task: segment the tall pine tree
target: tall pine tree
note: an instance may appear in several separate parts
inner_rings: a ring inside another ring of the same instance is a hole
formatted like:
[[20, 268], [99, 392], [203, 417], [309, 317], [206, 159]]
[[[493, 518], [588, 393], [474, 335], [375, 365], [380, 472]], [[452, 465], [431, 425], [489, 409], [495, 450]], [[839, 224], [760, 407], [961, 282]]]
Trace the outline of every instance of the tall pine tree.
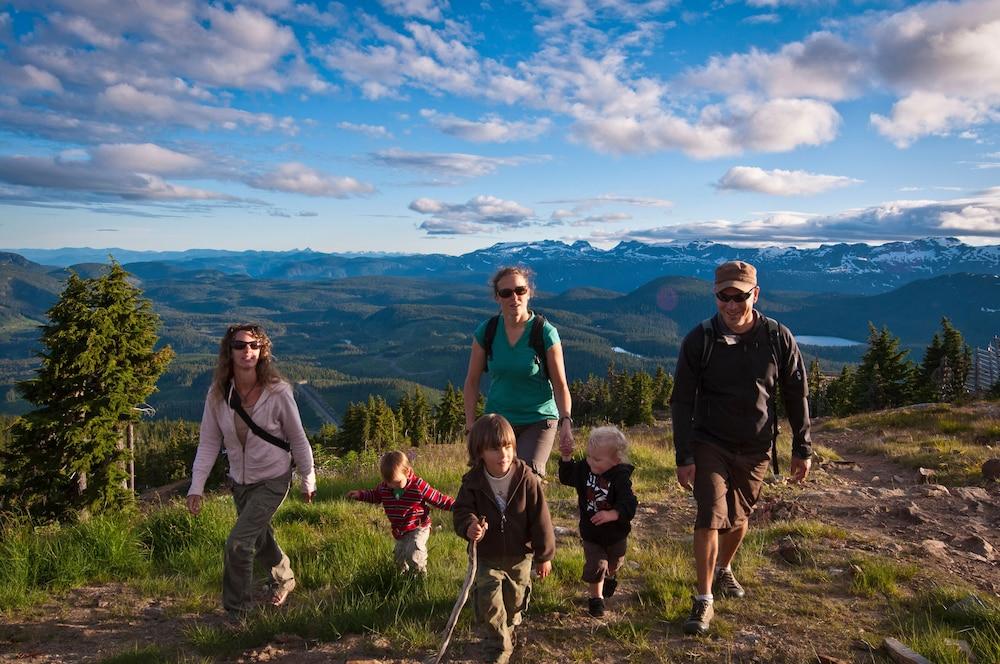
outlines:
[[49, 323], [42, 327], [40, 365], [36, 377], [17, 385], [26, 400], [38, 407], [17, 421], [3, 461], [7, 478], [0, 491], [5, 506], [24, 510], [39, 519], [61, 519], [74, 515], [81, 517], [121, 506], [133, 498], [125, 483], [128, 452], [122, 442], [126, 426], [139, 418], [138, 407], [155, 391], [155, 383], [174, 355], [168, 346], [155, 351], [159, 319], [139, 289], [128, 282], [128, 273], [115, 261], [104, 275], [86, 280], [72, 273], [62, 294], [48, 313]]
[[884, 326], [880, 331], [869, 322], [869, 346], [855, 374], [853, 387], [852, 402], [855, 411], [869, 411], [896, 407], [912, 403], [912, 375], [914, 371], [913, 364], [906, 357], [908, 350], [900, 350], [900, 341]]

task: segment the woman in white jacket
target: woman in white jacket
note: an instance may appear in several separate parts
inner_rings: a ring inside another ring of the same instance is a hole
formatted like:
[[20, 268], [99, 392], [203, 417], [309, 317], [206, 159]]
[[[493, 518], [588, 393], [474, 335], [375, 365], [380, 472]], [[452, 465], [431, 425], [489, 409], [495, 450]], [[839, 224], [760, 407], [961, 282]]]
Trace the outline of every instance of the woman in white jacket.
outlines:
[[[252, 324], [231, 325], [222, 339], [212, 385], [207, 396], [200, 431], [200, 438], [187, 499], [188, 510], [195, 516], [200, 512], [205, 483], [223, 444], [227, 452], [232, 490], [238, 517], [225, 545], [223, 580], [223, 607], [234, 616], [244, 614], [253, 605], [253, 567], [255, 559], [264, 567], [270, 569], [270, 605], [281, 606], [295, 585], [294, 575], [287, 557], [274, 539], [270, 521], [289, 491], [293, 458], [301, 480], [304, 498], [311, 503], [315, 493], [315, 476], [312, 451], [303, 429], [291, 386], [281, 377], [273, 363], [270, 339], [260, 326]], [[234, 409], [238, 403], [249, 417], [252, 425]]]

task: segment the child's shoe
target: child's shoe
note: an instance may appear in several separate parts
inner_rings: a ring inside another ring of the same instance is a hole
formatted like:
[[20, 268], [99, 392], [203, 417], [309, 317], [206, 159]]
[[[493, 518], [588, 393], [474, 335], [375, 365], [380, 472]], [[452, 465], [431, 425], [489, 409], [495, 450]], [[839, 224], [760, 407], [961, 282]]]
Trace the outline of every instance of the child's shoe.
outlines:
[[603, 617], [605, 613], [605, 607], [603, 599], [598, 597], [591, 597], [588, 601], [588, 610], [590, 615], [594, 617]]
[[617, 588], [618, 584], [616, 577], [610, 576], [604, 579], [602, 594], [604, 598], [609, 598], [613, 596]]

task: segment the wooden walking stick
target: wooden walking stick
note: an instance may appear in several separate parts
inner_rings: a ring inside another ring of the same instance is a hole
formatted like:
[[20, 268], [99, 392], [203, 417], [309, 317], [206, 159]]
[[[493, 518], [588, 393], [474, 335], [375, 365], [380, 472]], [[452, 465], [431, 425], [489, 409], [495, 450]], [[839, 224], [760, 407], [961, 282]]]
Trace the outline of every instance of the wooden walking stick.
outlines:
[[[469, 543], [468, 552], [469, 560], [465, 580], [459, 594], [450, 616], [444, 632], [444, 638], [436, 658], [429, 660], [435, 664], [440, 664], [451, 639], [453, 632], [462, 609], [467, 601], [477, 570], [477, 539]], [[485, 517], [480, 517], [479, 524], [485, 527], [486, 523]]]

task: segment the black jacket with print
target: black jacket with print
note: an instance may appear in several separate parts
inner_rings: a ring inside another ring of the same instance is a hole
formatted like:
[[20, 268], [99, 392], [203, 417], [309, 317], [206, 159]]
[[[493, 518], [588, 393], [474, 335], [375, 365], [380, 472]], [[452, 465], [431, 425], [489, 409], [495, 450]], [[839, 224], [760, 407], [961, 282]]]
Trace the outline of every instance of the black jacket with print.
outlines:
[[[619, 464], [598, 475], [592, 473], [586, 460], [577, 460], [559, 461], [559, 479], [562, 484], [574, 487], [577, 492], [580, 517], [580, 533], [583, 540], [607, 546], [620, 541], [628, 535], [631, 529], [630, 521], [634, 518], [638, 504], [631, 482], [634, 466], [627, 464]], [[616, 509], [620, 515], [617, 520], [600, 525], [594, 525], [590, 520], [598, 511]]]

